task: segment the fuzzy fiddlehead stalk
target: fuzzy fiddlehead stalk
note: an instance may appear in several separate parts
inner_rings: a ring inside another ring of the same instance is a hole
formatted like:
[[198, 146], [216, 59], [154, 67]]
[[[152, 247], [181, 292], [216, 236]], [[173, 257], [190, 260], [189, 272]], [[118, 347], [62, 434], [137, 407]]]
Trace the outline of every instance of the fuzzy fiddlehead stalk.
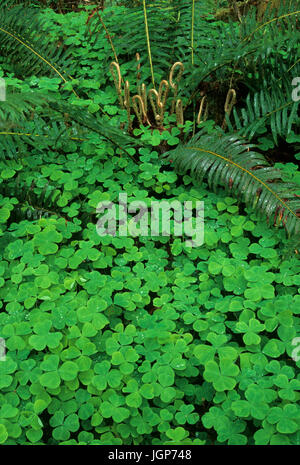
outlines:
[[144, 107], [144, 103], [143, 100], [140, 95], [136, 95], [132, 97], [132, 106], [134, 110], [140, 124], [140, 125], [145, 124], [149, 124], [150, 126], [150, 123], [148, 119], [147, 114]]
[[162, 115], [164, 114], [166, 105], [167, 98], [169, 90], [169, 84], [166, 80], [162, 80], [160, 83], [159, 87], [158, 96], [158, 100], [162, 105]]
[[143, 82], [141, 86], [138, 86], [138, 93], [141, 98], [142, 99], [145, 113], [147, 114], [148, 109], [147, 98], [147, 91], [146, 86]]
[[176, 109], [176, 121], [177, 125], [182, 125], [184, 124], [184, 120], [183, 109], [182, 100], [180, 99], [179, 98], [176, 102], [175, 111]]
[[[197, 118], [197, 124], [200, 124], [201, 122], [206, 120], [208, 115], [208, 104], [207, 97], [205, 96], [203, 96], [200, 103], [200, 106]], [[203, 119], [202, 118], [203, 108], [205, 108], [204, 112]]]
[[132, 123], [130, 115], [130, 87], [128, 79], [125, 83], [125, 94], [124, 105], [127, 111], [128, 125], [128, 131], [131, 132], [132, 130]]
[[224, 119], [222, 124], [222, 128], [225, 129], [227, 124], [226, 122], [226, 118], [227, 118], [230, 116], [232, 109], [236, 102], [236, 91], [233, 89], [229, 89], [228, 93], [227, 94], [225, 103], [224, 108], [225, 114]]
[[117, 91], [120, 104], [121, 108], [124, 108], [124, 103], [122, 97], [121, 86], [122, 80], [120, 68], [119, 64], [115, 62], [112, 62], [110, 65], [110, 70], [115, 86]]
[[137, 67], [137, 80], [138, 82], [141, 78], [140, 68], [141, 68], [140, 60], [140, 56], [138, 52], [136, 53]]
[[[184, 70], [184, 66], [181, 62], [178, 62], [174, 63], [170, 71], [169, 80], [170, 85], [173, 90], [174, 97], [171, 108], [171, 114], [174, 113], [176, 101], [177, 99], [178, 89], [178, 85], [181, 79]], [[174, 78], [174, 73], [177, 68], [179, 68], [179, 70], [178, 74], [176, 78]]]
[[159, 93], [154, 89], [150, 89], [149, 94], [149, 98], [150, 102], [156, 122], [158, 126], [162, 126], [163, 122], [163, 105], [160, 100], [159, 97]]

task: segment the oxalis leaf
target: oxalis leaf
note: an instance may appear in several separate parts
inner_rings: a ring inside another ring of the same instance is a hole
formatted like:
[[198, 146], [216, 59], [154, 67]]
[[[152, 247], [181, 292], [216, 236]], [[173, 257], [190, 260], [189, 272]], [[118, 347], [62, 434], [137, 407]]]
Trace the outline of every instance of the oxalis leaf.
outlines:
[[205, 366], [204, 375], [203, 375], [205, 380], [211, 382], [216, 390], [216, 391], [220, 391], [231, 390], [235, 387], [236, 383], [235, 377], [239, 374], [239, 370], [238, 366], [233, 363], [231, 359], [222, 359], [219, 365], [213, 360], [208, 361]]

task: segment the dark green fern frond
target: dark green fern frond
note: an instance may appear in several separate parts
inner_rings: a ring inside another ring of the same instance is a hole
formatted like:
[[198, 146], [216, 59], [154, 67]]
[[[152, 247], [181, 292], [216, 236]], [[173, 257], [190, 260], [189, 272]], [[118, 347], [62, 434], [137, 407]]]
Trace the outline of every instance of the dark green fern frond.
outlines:
[[[31, 132], [36, 112], [36, 107], [41, 106], [45, 101], [43, 95], [31, 92], [22, 93], [18, 92], [7, 92], [5, 101], [1, 101], [0, 108], [0, 158], [4, 159], [16, 157], [18, 153], [23, 153], [26, 149], [26, 142], [30, 141], [27, 134]], [[19, 134], [21, 131], [24, 135], [24, 137], [20, 138]]]
[[6, 63], [8, 63], [12, 66], [15, 73], [23, 77], [27, 76], [53, 73], [57, 75], [65, 82], [70, 79], [71, 65], [70, 52], [66, 53], [62, 47], [54, 46], [49, 46], [44, 36], [41, 35], [44, 19], [42, 19], [37, 8], [31, 8], [17, 5], [17, 6], [6, 7], [0, 6], [0, 52]]
[[[129, 136], [125, 132], [114, 126], [108, 121], [98, 118], [84, 109], [63, 101], [58, 101], [56, 96], [45, 95], [39, 92], [20, 93], [20, 92], [7, 93], [5, 101], [1, 102], [0, 109], [0, 158], [13, 158], [25, 153], [29, 146], [35, 147], [39, 150], [43, 150], [50, 146], [55, 147], [58, 141], [65, 139], [72, 139], [75, 141], [81, 141], [85, 138], [83, 134], [79, 133], [76, 127], [81, 130], [85, 128], [94, 132], [109, 140], [123, 150], [127, 147], [141, 145], [135, 139]], [[68, 116], [68, 124], [66, 124], [66, 113]], [[79, 98], [76, 103], [80, 102]]]
[[50, 117], [48, 118], [44, 109], [48, 107], [49, 96], [39, 92], [21, 92], [11, 91], [9, 86], [6, 93], [6, 99], [0, 103], [0, 159], [17, 158], [22, 157], [33, 147], [41, 152], [50, 146], [55, 147], [61, 138], [68, 139], [73, 137], [74, 140], [80, 140], [75, 131], [72, 132], [72, 128], [68, 128], [63, 122], [57, 122]]
[[64, 102], [57, 102], [56, 100], [48, 101], [52, 116], [56, 115], [56, 119], [58, 122], [62, 115], [68, 114], [69, 119], [81, 127], [86, 128], [94, 132], [111, 141], [115, 145], [124, 150], [128, 147], [141, 145], [141, 142], [127, 135], [126, 131], [121, 130], [102, 118], [98, 118], [81, 107], [79, 111], [74, 105]]
[[[216, 30], [212, 31], [214, 27], [206, 18], [212, 13], [214, 5], [212, 1], [203, 1], [175, 0], [172, 2], [176, 19], [178, 23], [175, 37], [174, 38], [174, 48], [176, 55], [176, 61], [179, 60], [183, 62], [192, 62], [191, 58], [192, 36], [193, 38], [193, 50], [195, 57], [201, 58], [200, 56], [203, 49], [212, 49], [213, 41], [218, 35]], [[196, 60], [195, 65], [198, 64]]]
[[[145, 32], [144, 15], [143, 6], [126, 9], [119, 8], [115, 11], [111, 8], [105, 9], [102, 15], [104, 21], [113, 39], [114, 46], [119, 59], [124, 58], [127, 62], [131, 59], [135, 60], [137, 51], [141, 58], [141, 76], [143, 81], [151, 80], [151, 73], [148, 58], [147, 42]], [[168, 72], [170, 65], [174, 63], [173, 44], [175, 39], [174, 32], [176, 25], [174, 21], [172, 4], [166, 5], [165, 0], [159, 0], [153, 4], [147, 5], [147, 16], [154, 70], [158, 75], [163, 76]], [[105, 32], [96, 14], [88, 26], [92, 33], [89, 40], [92, 44], [97, 39], [98, 33], [105, 35]], [[114, 21], [110, 21], [111, 14]]]
[[297, 20], [300, 14], [297, 8], [296, 2], [284, 2], [279, 11], [274, 8], [262, 23], [256, 19], [256, 9], [252, 8], [244, 17], [241, 24], [236, 22], [220, 23], [212, 27], [213, 34], [208, 34], [206, 39], [201, 39], [195, 52], [195, 68], [190, 70], [186, 67], [188, 74], [185, 78], [185, 83], [193, 90], [188, 102], [189, 104], [198, 93], [202, 82], [210, 79], [214, 81], [223, 82], [230, 80], [230, 87], [232, 83], [242, 79], [254, 92], [262, 88], [261, 76], [267, 76], [268, 70], [262, 71], [267, 59], [271, 60], [273, 67], [271, 76], [276, 74], [278, 81], [282, 73], [280, 69], [280, 56], [286, 64], [294, 58], [294, 62], [289, 64], [291, 68], [297, 60], [300, 36]]
[[270, 90], [264, 89], [254, 95], [248, 94], [246, 101], [246, 107], [239, 110], [234, 109], [231, 119], [232, 123], [227, 119], [228, 126], [229, 130], [233, 131], [237, 129], [239, 134], [251, 140], [258, 130], [267, 125], [270, 127], [275, 143], [278, 144], [278, 136], [285, 136], [289, 135], [293, 126], [300, 122], [297, 112], [300, 103], [292, 100], [292, 89], [291, 82], [287, 83], [281, 80], [281, 85], [274, 85]]
[[205, 176], [210, 187], [216, 191], [218, 185], [222, 186], [226, 191], [239, 198], [262, 214], [266, 215], [269, 223], [277, 226], [283, 224], [289, 236], [296, 236], [300, 234], [300, 206], [299, 187], [295, 184], [282, 182], [280, 171], [270, 166], [262, 155], [252, 150], [254, 146], [248, 144], [231, 135], [208, 134], [202, 130], [185, 145], [180, 144], [177, 148], [164, 154], [168, 160], [172, 159], [175, 170], [182, 174], [188, 172], [200, 183]]
[[268, 5], [263, 17], [259, 20], [256, 19], [256, 9], [252, 8], [242, 23], [242, 33], [244, 41], [252, 41], [255, 36], [264, 36], [268, 35], [275, 39], [282, 34], [289, 35], [290, 37], [298, 31], [297, 23], [297, 19], [300, 13], [299, 2], [280, 1], [278, 8], [272, 8], [271, 4]]
[[41, 153], [50, 147], [53, 149], [57, 149], [62, 145], [62, 141], [71, 140], [77, 142], [81, 142], [85, 140], [84, 138], [73, 135], [63, 123], [51, 122], [47, 126], [36, 120], [35, 123], [35, 127], [30, 123], [23, 123], [23, 128], [18, 131], [0, 131], [0, 159], [17, 158], [23, 158], [31, 146]]
[[299, 39], [296, 35], [293, 41], [288, 41], [282, 49], [278, 51], [276, 48], [269, 48], [260, 54], [248, 55], [247, 60], [241, 61], [239, 68], [239, 73], [242, 72], [242, 79], [244, 84], [248, 87], [250, 91], [255, 93], [263, 89], [269, 90], [273, 87], [282, 86], [281, 82], [285, 81], [286, 88], [291, 85], [291, 82], [294, 76], [300, 76], [300, 60], [298, 57], [298, 43]]
[[34, 109], [37, 105], [41, 105], [44, 99], [43, 95], [39, 93], [29, 92], [10, 92], [8, 87], [6, 93], [6, 97], [4, 101], [1, 101], [0, 108], [0, 119], [1, 129], [4, 127], [8, 128], [18, 124], [18, 122], [22, 122], [26, 118], [28, 118]]
[[67, 219], [61, 208], [56, 204], [61, 197], [61, 192], [56, 188], [55, 183], [51, 184], [47, 181], [42, 187], [34, 178], [34, 174], [31, 173], [25, 180], [19, 174], [15, 177], [13, 183], [1, 183], [1, 193], [0, 198], [3, 195], [9, 199], [13, 198], [15, 200], [13, 211], [10, 216], [10, 222], [19, 222], [25, 219], [30, 220], [34, 220], [51, 216], [61, 217]]

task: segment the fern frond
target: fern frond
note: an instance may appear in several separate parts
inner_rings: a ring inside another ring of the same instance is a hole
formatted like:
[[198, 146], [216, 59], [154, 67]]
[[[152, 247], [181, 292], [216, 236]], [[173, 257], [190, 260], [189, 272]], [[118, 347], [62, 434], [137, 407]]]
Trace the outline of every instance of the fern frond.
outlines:
[[295, 184], [281, 182], [281, 171], [274, 168], [268, 164], [263, 155], [251, 150], [255, 146], [247, 144], [235, 136], [229, 135], [208, 134], [203, 129], [185, 145], [181, 144], [172, 151], [167, 152], [162, 156], [169, 160], [172, 159], [175, 170], [182, 174], [188, 172], [200, 183], [206, 176], [209, 185], [215, 192], [219, 184], [228, 192], [235, 195], [262, 214], [266, 215], [269, 223], [275, 225], [283, 224], [289, 236], [297, 236], [300, 232], [300, 208], [299, 187]]
[[288, 86], [289, 87], [294, 76], [300, 76], [300, 61], [297, 57], [298, 49], [297, 37], [296, 35], [295, 40], [290, 41], [278, 54], [278, 51], [270, 48], [258, 55], [248, 56], [246, 61], [240, 63], [239, 69], [243, 74], [243, 83], [254, 93], [264, 89], [270, 90], [271, 88], [285, 85], [285, 89], [289, 92]]
[[64, 83], [70, 79], [71, 65], [70, 50], [66, 52], [60, 47], [48, 44], [40, 34], [43, 29], [44, 21], [39, 13], [39, 9], [33, 8], [26, 8], [22, 5], [9, 8], [0, 7], [0, 47], [1, 55], [5, 58], [6, 62], [11, 64], [16, 75], [28, 76], [54, 73], [60, 77]]
[[2, 127], [9, 124], [14, 125], [28, 117], [37, 105], [41, 105], [43, 101], [45, 101], [44, 97], [41, 93], [29, 92], [10, 92], [9, 86], [6, 93], [6, 99], [3, 101], [1, 101], [0, 110], [0, 122]]
[[[250, 87], [256, 85], [256, 91], [261, 88], [261, 75], [267, 76], [268, 71], [265, 69], [264, 75], [262, 70], [267, 59], [272, 60], [273, 64], [272, 74], [277, 74], [277, 80], [281, 75], [279, 61], [287, 62], [294, 59], [293, 63], [289, 63], [292, 68], [296, 60], [299, 46], [300, 34], [297, 19], [300, 13], [293, 2], [284, 2], [279, 11], [273, 9], [266, 21], [262, 23], [256, 20], [256, 9], [252, 8], [244, 17], [241, 24], [232, 22], [218, 24], [213, 34], [208, 33], [206, 38], [195, 44], [195, 69], [190, 69], [184, 62], [186, 70], [185, 82], [192, 91], [185, 109], [199, 91], [200, 83], [209, 79], [220, 82], [227, 80], [231, 73], [230, 86], [232, 88], [232, 81], [235, 70], [238, 69], [239, 73], [238, 78], [242, 77]], [[258, 66], [260, 68], [258, 77], [257, 72]]]
[[292, 87], [290, 83], [280, 87], [274, 85], [271, 90], [263, 89], [254, 95], [248, 94], [246, 101], [246, 107], [239, 110], [234, 109], [233, 114], [234, 124], [227, 118], [228, 127], [231, 132], [236, 128], [241, 136], [247, 137], [249, 141], [257, 133], [259, 129], [266, 125], [270, 126], [271, 132], [276, 145], [278, 142], [278, 136], [286, 136], [290, 134], [292, 128], [299, 120], [297, 113], [299, 102], [292, 101]]
[[[289, 2], [284, 2], [282, 1], [279, 5], [278, 9], [272, 8], [272, 5], [268, 5], [268, 6], [261, 21], [257, 22], [254, 28], [253, 25], [253, 19], [251, 26], [249, 20], [243, 22], [243, 27], [245, 34], [244, 41], [250, 41], [257, 34], [265, 34], [265, 30], [268, 30], [268, 33], [275, 37], [278, 36], [279, 31], [278, 26], [284, 28], [285, 34], [287, 33], [291, 35], [297, 31], [297, 18], [300, 13], [300, 9], [296, 7], [299, 5]], [[252, 9], [252, 19], [256, 11]]]
[[[31, 132], [33, 122], [36, 112], [36, 108], [41, 106], [45, 100], [42, 94], [31, 92], [6, 92], [6, 100], [1, 101], [0, 110], [0, 131], [1, 137], [0, 154], [0, 158], [15, 158], [19, 152], [23, 152], [26, 147], [26, 142], [29, 142], [29, 138], [27, 137], [27, 133]], [[20, 132], [26, 133], [25, 137], [20, 140], [16, 134]]]
[[[128, 146], [136, 146], [140, 144], [133, 138], [129, 136], [125, 132], [114, 126], [108, 121], [99, 118], [82, 108], [78, 112], [78, 106], [64, 101], [58, 101], [57, 97], [44, 94], [40, 92], [28, 92], [24, 93], [16, 92], [7, 92], [5, 101], [1, 102], [0, 109], [0, 135], [1, 139], [0, 152], [0, 158], [13, 158], [21, 154], [26, 152], [26, 144], [35, 147], [40, 151], [50, 146], [55, 146], [59, 139], [64, 138], [80, 141], [84, 139], [76, 128], [92, 130], [94, 132], [109, 140], [123, 150]], [[66, 124], [66, 115], [67, 113], [72, 126]], [[80, 99], [76, 99], [75, 104], [81, 103]], [[40, 142], [37, 144], [37, 137]]]
[[112, 125], [109, 121], [105, 121], [104, 118], [97, 118], [96, 116], [81, 108], [79, 113], [74, 105], [62, 101], [57, 103], [57, 100], [49, 100], [48, 103], [53, 117], [56, 113], [56, 119], [57, 121], [61, 120], [61, 115], [68, 114], [71, 121], [75, 123], [81, 127], [86, 128], [94, 132], [111, 141], [115, 145], [119, 147], [122, 151], [126, 149], [127, 146], [137, 146], [142, 144], [141, 142], [127, 135], [127, 133]]

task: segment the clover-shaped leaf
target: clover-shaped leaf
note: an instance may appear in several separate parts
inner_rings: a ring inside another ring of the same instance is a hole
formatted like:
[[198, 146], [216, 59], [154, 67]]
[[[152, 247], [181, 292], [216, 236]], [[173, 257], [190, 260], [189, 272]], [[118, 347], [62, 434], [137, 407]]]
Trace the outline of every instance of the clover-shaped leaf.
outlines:
[[248, 323], [246, 323], [242, 321], [237, 323], [236, 326], [236, 330], [239, 332], [244, 333], [243, 338], [244, 341], [246, 345], [256, 345], [260, 343], [261, 339], [259, 335], [256, 333], [258, 333], [264, 330], [265, 326], [258, 321], [257, 319], [253, 318], [251, 318]]
[[231, 390], [235, 387], [236, 383], [236, 379], [235, 379], [239, 372], [238, 366], [233, 363], [231, 359], [221, 359], [219, 365], [214, 361], [211, 360], [206, 363], [204, 373], [204, 379], [207, 381], [212, 383], [216, 391], [220, 391]]
[[62, 338], [62, 334], [58, 332], [50, 332], [52, 325], [52, 321], [45, 319], [34, 324], [34, 328], [35, 335], [30, 336], [29, 342], [32, 347], [37, 350], [43, 350], [47, 346], [50, 348], [54, 348], [58, 346], [60, 341]]
[[300, 409], [298, 405], [294, 404], [287, 404], [281, 408], [282, 407], [271, 407], [268, 416], [268, 422], [272, 424], [276, 424], [276, 427], [279, 432], [285, 434], [294, 433], [299, 430], [300, 413]]
[[178, 427], [174, 429], [170, 429], [166, 431], [166, 435], [175, 443], [178, 443], [188, 436], [188, 432], [183, 428], [182, 427]]

